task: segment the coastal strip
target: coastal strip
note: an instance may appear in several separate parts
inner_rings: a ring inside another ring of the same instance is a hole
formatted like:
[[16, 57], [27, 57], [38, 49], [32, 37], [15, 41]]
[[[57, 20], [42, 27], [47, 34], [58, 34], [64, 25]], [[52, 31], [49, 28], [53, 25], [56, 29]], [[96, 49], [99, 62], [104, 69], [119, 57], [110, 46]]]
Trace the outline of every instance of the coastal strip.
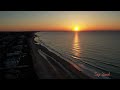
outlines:
[[73, 62], [73, 64], [68, 62], [53, 52], [48, 48], [41, 44], [36, 44], [35, 40], [34, 42], [35, 34], [37, 32], [0, 32], [0, 44], [1, 42], [0, 49], [0, 80], [12, 79], [19, 80], [30, 80], [49, 79], [90, 79], [88, 76], [83, 74], [80, 70], [76, 68]]
[[37, 73], [39, 78], [52, 79], [89, 79], [91, 78], [81, 72], [78, 68], [77, 70], [76, 64], [75, 66], [74, 63], [70, 63], [65, 60], [59, 56], [57, 55], [53, 52], [43, 45], [41, 44], [43, 43], [37, 44], [36, 43], [34, 40], [35, 36], [36, 37], [34, 33], [33, 35], [30, 42], [31, 48], [33, 55], [34, 65], [36, 72]]

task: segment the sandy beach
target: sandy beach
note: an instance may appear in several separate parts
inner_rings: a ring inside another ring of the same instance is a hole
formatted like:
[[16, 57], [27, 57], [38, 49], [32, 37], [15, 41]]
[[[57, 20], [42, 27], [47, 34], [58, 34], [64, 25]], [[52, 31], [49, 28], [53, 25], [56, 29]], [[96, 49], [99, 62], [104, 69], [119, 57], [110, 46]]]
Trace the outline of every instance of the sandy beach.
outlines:
[[[18, 80], [30, 80], [51, 79], [120, 79], [120, 11], [19, 11], [0, 11], [0, 80], [7, 80], [11, 79]], [[6, 8], [7, 5], [3, 6]], [[31, 5], [32, 9], [34, 7]], [[39, 6], [41, 6], [41, 2], [40, 4]], [[112, 4], [111, 5], [113, 8]]]
[[35, 35], [34, 33], [36, 32], [14, 32], [10, 33], [6, 32], [4, 33], [0, 32], [1, 36], [0, 40], [1, 44], [0, 49], [1, 47], [0, 60], [0, 80], [12, 79], [19, 80], [29, 80], [50, 79], [89, 79], [89, 77], [85, 75], [71, 64], [62, 58], [58, 56], [47, 48], [41, 44], [38, 45], [34, 40]]
[[41, 45], [35, 44], [36, 42], [34, 40], [34, 33], [32, 39], [30, 39], [30, 42], [32, 53], [34, 64], [35, 69], [38, 76], [40, 78], [45, 79], [43, 78], [48, 79], [89, 79], [89, 77], [85, 75], [77, 69], [70, 63], [66, 61], [60, 57], [58, 56], [54, 53], [50, 51], [45, 47], [40, 44]]

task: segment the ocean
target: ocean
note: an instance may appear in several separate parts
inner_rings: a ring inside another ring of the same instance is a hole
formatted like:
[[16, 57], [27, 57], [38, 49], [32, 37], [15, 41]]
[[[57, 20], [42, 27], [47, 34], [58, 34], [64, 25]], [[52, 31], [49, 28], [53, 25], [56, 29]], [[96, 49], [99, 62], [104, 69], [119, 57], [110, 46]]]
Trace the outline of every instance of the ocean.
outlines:
[[48, 48], [49, 48], [58, 54], [62, 57], [73, 62], [78, 66], [79, 66], [82, 72], [92, 78], [99, 79], [120, 79], [120, 32], [115, 32], [109, 31], [107, 32], [36, 32], [35, 35], [36, 36], [34, 40], [39, 43], [44, 43], [44, 45]]

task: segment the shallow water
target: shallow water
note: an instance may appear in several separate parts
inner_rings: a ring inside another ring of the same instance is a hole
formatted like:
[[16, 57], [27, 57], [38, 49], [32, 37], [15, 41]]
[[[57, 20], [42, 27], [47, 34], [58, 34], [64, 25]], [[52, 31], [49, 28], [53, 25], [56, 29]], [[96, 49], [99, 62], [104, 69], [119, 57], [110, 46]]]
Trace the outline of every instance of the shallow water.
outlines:
[[53, 49], [61, 54], [66, 58], [72, 61], [76, 64], [81, 68], [82, 72], [93, 78], [109, 79], [112, 78], [120, 78], [120, 32], [36, 32], [38, 33], [34, 33], [37, 35], [35, 39], [39, 44], [40, 41], [38, 40], [41, 40], [49, 47]]

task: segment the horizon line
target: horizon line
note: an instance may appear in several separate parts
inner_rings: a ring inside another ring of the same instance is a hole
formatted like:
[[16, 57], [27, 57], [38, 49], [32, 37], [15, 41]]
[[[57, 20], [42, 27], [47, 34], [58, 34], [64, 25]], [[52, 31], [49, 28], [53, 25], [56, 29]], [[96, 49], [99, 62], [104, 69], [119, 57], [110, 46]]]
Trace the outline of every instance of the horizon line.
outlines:
[[[58, 31], [54, 30], [44, 30], [46, 31], [40, 30], [7, 30], [3, 31], [4, 30], [0, 31], [1, 32], [77, 32], [75, 31], [65, 31], [61, 30], [63, 31], [60, 30], [56, 30]], [[84, 31], [76, 31], [79, 32], [120, 32], [120, 30], [86, 30]]]

